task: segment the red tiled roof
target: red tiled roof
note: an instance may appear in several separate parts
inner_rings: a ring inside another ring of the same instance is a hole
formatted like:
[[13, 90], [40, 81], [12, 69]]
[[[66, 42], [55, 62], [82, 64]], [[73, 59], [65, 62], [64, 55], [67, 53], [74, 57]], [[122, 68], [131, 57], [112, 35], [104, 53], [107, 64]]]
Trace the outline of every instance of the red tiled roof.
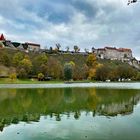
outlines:
[[5, 38], [3, 34], [1, 34], [0, 38], [1, 42], [3, 40], [5, 40]]
[[124, 52], [132, 52], [132, 50], [127, 48], [120, 48], [116, 50], [119, 50], [117, 51]]

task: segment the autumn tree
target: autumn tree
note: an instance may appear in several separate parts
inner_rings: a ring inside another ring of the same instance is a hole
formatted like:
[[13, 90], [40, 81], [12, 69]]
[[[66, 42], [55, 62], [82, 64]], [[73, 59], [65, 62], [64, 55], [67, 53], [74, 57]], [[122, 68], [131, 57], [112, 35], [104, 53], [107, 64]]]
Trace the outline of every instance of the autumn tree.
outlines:
[[47, 67], [48, 67], [47, 72], [48, 75], [53, 77], [54, 79], [58, 79], [62, 78], [62, 76], [63, 72], [61, 63], [56, 59], [52, 57], [51, 56], [48, 60]]
[[12, 81], [16, 80], [17, 76], [16, 73], [11, 73], [9, 76], [9, 77]]
[[89, 68], [88, 80], [89, 78], [90, 80], [95, 78], [96, 68], [97, 67], [96, 56], [94, 54], [90, 54], [87, 59], [86, 62], [86, 63]]
[[34, 74], [41, 73], [43, 73], [45, 76], [47, 73], [47, 66], [48, 58], [46, 54], [39, 54], [33, 61], [33, 70]]
[[70, 80], [72, 79], [72, 65], [70, 63], [66, 63], [64, 66], [64, 79], [69, 81]]
[[10, 66], [11, 65], [11, 61], [9, 55], [6, 53], [2, 53], [0, 56], [0, 63], [6, 66]]
[[94, 54], [90, 54], [87, 59], [86, 62], [87, 66], [91, 67], [95, 67], [96, 63], [96, 56]]
[[131, 66], [125, 65], [120, 65], [122, 66], [118, 66], [117, 71], [118, 76], [120, 79], [124, 79], [122, 78], [126, 79], [130, 78], [130, 79], [134, 77], [136, 77], [137, 71], [136, 73], [136, 69], [135, 71]]
[[[26, 55], [23, 60], [21, 60], [18, 67], [18, 71], [19, 77], [21, 76], [22, 77], [27, 77], [30, 72], [31, 72], [32, 68], [32, 62], [30, 60], [29, 56]], [[22, 73], [22, 76], [21, 75]]]
[[24, 54], [20, 52], [16, 53], [13, 57], [12, 62], [15, 67], [18, 67], [20, 62], [24, 59]]
[[39, 73], [38, 75], [38, 79], [39, 81], [43, 81], [45, 77], [43, 73]]
[[110, 68], [104, 65], [101, 66], [96, 69], [96, 80], [103, 81], [107, 80], [109, 78]]

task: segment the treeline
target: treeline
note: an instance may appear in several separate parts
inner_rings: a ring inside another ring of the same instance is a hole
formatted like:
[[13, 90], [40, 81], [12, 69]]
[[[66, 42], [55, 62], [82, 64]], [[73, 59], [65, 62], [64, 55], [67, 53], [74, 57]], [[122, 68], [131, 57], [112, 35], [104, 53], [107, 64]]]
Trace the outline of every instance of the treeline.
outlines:
[[29, 54], [18, 51], [10, 54], [6, 52], [1, 52], [0, 55], [0, 64], [6, 66], [11, 69], [8, 75], [11, 79], [21, 78], [19, 79], [30, 78], [38, 78], [40, 81], [53, 79], [62, 80], [68, 80], [66, 81], [73, 80], [93, 80], [104, 81], [108, 80], [115, 81], [121, 80], [119, 81], [130, 80], [140, 80], [140, 72], [136, 69], [126, 63], [122, 63], [119, 61], [107, 61], [111, 63], [105, 63], [106, 60], [100, 62], [100, 60], [97, 60], [95, 55], [94, 54], [90, 54], [87, 56], [68, 55], [69, 57], [64, 58], [66, 54], [52, 55], [48, 55], [44, 53], [36, 54]]

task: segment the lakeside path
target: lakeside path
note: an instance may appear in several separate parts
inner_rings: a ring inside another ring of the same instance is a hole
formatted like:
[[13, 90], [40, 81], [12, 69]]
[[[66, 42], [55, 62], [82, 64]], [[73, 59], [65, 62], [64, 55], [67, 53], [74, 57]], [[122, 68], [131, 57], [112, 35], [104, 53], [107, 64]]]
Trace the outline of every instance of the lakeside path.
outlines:
[[15, 88], [19, 89], [17, 88], [89, 88], [87, 87], [94, 88], [112, 88], [116, 89], [114, 88], [119, 89], [140, 89], [140, 82], [132, 83], [128, 83], [124, 82], [126, 83], [120, 82], [122, 83], [79, 83], [63, 84], [58, 83], [60, 84], [0, 84], [0, 88], [8, 88], [10, 89]]

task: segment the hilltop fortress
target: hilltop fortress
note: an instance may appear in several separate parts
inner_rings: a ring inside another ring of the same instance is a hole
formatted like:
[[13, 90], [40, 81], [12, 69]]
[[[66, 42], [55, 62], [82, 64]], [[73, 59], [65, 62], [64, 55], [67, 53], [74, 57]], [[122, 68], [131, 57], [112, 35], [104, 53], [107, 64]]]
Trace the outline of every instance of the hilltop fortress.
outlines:
[[29, 42], [24, 43], [14, 42], [11, 41], [6, 39], [2, 33], [0, 36], [0, 48], [5, 48], [14, 49], [27, 52], [35, 52], [51, 54], [71, 54], [73, 55], [80, 54], [85, 56], [89, 54], [94, 53], [96, 55], [97, 59], [103, 59], [114, 60], [118, 60], [124, 62], [126, 62], [135, 67], [139, 69], [140, 69], [139, 62], [139, 61], [134, 58], [132, 54], [132, 50], [127, 48], [121, 48], [111, 47], [107, 47], [95, 49], [93, 46], [92, 51], [92, 52], [87, 51], [83, 52], [77, 51], [70, 51], [58, 50], [60, 49], [49, 47], [52, 49], [42, 49], [40, 45], [41, 44], [31, 43], [27, 43]]
[[123, 48], [109, 47], [106, 47], [102, 48], [97, 48], [99, 49], [92, 48], [92, 52], [95, 53], [97, 58], [104, 59], [115, 60], [128, 61], [132, 59], [133, 59], [132, 50], [127, 48]]

